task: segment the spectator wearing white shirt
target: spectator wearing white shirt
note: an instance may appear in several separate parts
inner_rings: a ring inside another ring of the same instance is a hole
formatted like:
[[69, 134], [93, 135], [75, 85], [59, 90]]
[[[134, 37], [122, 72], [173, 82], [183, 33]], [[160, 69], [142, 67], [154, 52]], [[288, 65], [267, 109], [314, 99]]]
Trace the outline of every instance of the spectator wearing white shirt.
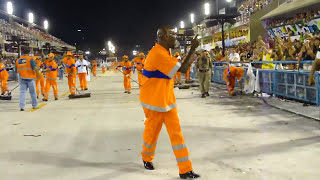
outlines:
[[83, 58], [83, 55], [81, 55], [80, 54], [79, 59], [78, 61], [77, 59], [76, 66], [78, 73], [80, 84], [81, 89], [84, 90], [88, 90], [87, 86], [87, 82], [86, 77], [88, 73], [88, 68], [90, 64], [88, 61]]
[[[239, 62], [240, 61], [240, 57], [239, 52], [238, 54], [234, 48], [233, 49], [232, 47], [231, 52], [229, 56], [229, 60], [232, 62]], [[241, 66], [241, 64], [237, 63], [235, 64], [231, 64], [231, 66]]]

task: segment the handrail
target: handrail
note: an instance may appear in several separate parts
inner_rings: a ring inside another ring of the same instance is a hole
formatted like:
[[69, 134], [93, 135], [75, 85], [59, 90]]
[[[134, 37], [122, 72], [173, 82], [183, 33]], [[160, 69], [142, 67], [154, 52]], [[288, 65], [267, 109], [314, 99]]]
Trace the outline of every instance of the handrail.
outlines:
[[[213, 62], [213, 64], [240, 64], [238, 63], [242, 64], [246, 64], [250, 63], [255, 64], [265, 64], [269, 63], [276, 64], [298, 64], [299, 62], [297, 61], [254, 61], [250, 62], [234, 61], [225, 61], [221, 62]], [[315, 61], [313, 60], [302, 60], [304, 61], [300, 61], [301, 64], [311, 64]]]

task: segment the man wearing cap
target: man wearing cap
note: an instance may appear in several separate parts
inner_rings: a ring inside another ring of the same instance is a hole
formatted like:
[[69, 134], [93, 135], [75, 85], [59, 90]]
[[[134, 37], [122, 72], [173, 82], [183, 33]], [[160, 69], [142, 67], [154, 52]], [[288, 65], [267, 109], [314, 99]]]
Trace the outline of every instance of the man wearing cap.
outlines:
[[28, 89], [31, 96], [32, 105], [33, 109], [37, 108], [38, 105], [36, 93], [35, 80], [36, 78], [40, 77], [40, 75], [39, 71], [35, 62], [29, 55], [30, 51], [29, 49], [26, 49], [22, 51], [24, 55], [19, 58], [16, 62], [16, 66], [17, 72], [19, 75], [20, 96], [20, 111], [24, 111], [24, 110], [26, 103], [26, 94]]
[[76, 77], [77, 71], [75, 65], [75, 61], [72, 56], [73, 56], [71, 52], [69, 50], [66, 55], [66, 58], [63, 60], [66, 66], [66, 72], [68, 76], [68, 81], [69, 89], [72, 97], [73, 96], [76, 94]]
[[88, 90], [87, 86], [87, 82], [86, 78], [88, 74], [88, 67], [90, 64], [88, 61], [83, 58], [83, 55], [80, 55], [79, 58], [79, 60], [77, 60], [76, 65], [78, 73], [79, 80], [80, 82], [80, 86], [82, 90]]
[[[138, 73], [138, 81], [141, 86], [143, 75], [142, 75], [144, 63], [145, 59], [144, 60], [145, 56], [144, 53], [140, 53], [138, 57], [134, 58], [132, 62], [134, 63], [134, 66], [136, 66]], [[140, 86], [139, 87], [140, 89]]]
[[44, 96], [43, 101], [48, 101], [48, 97], [50, 92], [50, 87], [52, 86], [54, 94], [55, 100], [58, 100], [58, 91], [57, 82], [58, 72], [58, 68], [57, 64], [54, 59], [55, 55], [53, 53], [49, 53], [48, 57], [49, 57], [48, 67], [46, 70], [46, 75], [47, 73], [45, 87], [45, 92]]
[[204, 50], [201, 50], [200, 52], [200, 56], [197, 60], [196, 65], [197, 72], [199, 79], [200, 88], [201, 94], [201, 98], [206, 98], [206, 96], [209, 96], [209, 88], [211, 80], [211, 72], [213, 68], [213, 66], [210, 59], [209, 58], [205, 53]]
[[125, 92], [123, 93], [127, 93], [130, 94], [131, 92], [131, 76], [133, 67], [132, 66], [131, 62], [129, 61], [129, 57], [126, 55], [123, 56], [123, 61], [122, 61], [120, 66], [116, 67], [119, 68], [117, 67], [122, 67], [122, 71], [124, 75], [124, 84]]

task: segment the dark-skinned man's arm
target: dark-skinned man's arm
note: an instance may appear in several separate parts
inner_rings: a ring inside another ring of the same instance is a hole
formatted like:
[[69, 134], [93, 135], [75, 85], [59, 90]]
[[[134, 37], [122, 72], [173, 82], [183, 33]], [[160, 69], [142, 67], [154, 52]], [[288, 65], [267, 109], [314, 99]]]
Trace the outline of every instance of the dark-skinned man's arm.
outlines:
[[192, 40], [191, 44], [191, 48], [187, 56], [181, 66], [179, 70], [178, 71], [178, 72], [187, 73], [187, 72], [189, 69], [192, 63], [192, 58], [191, 58], [194, 53], [196, 50], [196, 49], [199, 45], [199, 41], [197, 40], [197, 36]]

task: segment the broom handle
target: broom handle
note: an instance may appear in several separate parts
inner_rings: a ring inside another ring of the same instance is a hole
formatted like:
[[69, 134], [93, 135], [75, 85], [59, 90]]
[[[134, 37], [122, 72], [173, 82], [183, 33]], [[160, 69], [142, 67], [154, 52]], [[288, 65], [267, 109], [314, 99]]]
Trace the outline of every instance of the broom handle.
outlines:
[[[131, 78], [129, 78], [140, 86], [143, 86], [141, 85], [136, 81]], [[127, 74], [125, 74], [117, 68], [118, 71], [125, 75]]]

